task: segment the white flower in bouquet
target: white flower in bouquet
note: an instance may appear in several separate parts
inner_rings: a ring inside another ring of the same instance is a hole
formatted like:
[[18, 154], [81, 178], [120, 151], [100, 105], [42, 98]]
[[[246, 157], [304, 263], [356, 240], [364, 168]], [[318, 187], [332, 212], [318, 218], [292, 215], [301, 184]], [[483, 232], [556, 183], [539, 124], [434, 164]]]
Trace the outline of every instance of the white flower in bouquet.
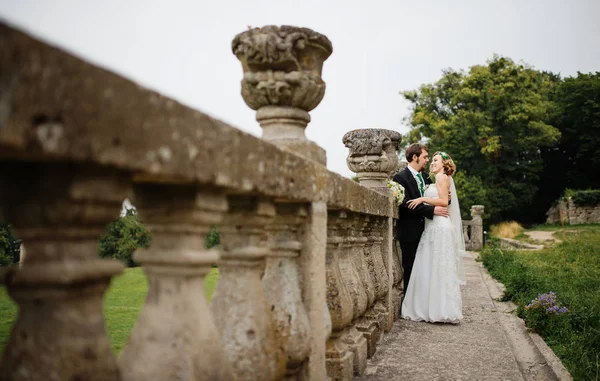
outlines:
[[392, 180], [388, 180], [387, 185], [388, 189], [390, 189], [395, 200], [397, 205], [403, 204], [402, 203], [405, 197], [405, 190], [403, 186], [396, 182]]

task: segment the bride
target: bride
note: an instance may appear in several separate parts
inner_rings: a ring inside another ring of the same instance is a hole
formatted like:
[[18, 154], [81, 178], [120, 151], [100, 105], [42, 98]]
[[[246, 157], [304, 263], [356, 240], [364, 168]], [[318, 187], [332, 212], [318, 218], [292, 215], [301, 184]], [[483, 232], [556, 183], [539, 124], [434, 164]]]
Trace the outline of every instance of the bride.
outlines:
[[412, 209], [423, 202], [435, 206], [447, 206], [449, 210], [449, 218], [438, 216], [434, 216], [433, 220], [427, 219], [425, 229], [419, 243], [411, 276], [402, 305], [401, 313], [403, 318], [418, 321], [458, 323], [463, 318], [460, 285], [465, 284], [461, 259], [464, 254], [464, 244], [460, 211], [454, 183], [452, 176], [456, 170], [456, 166], [450, 156], [444, 152], [437, 152], [433, 155], [430, 167], [430, 172], [435, 174], [435, 184], [428, 187], [422, 197], [408, 201], [408, 207]]

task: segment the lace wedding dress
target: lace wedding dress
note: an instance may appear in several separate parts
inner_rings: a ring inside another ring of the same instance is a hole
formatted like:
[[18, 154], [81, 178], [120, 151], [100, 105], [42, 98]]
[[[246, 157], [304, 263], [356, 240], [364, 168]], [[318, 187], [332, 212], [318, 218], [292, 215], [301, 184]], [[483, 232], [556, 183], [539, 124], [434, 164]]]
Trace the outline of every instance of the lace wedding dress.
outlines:
[[[452, 215], [454, 214], [454, 219], [460, 218], [460, 213], [457, 218], [455, 213], [450, 213], [451, 217], [433, 216], [433, 220], [426, 219], [425, 229], [419, 243], [411, 276], [402, 305], [401, 313], [403, 318], [418, 321], [458, 323], [462, 316], [462, 303], [460, 285], [464, 283], [461, 272], [461, 259], [463, 251], [457, 239], [462, 239], [462, 222], [452, 221]], [[438, 198], [437, 187], [433, 184], [426, 189], [424, 197]], [[451, 180], [452, 203], [455, 203], [455, 189], [453, 181]], [[458, 208], [458, 199], [456, 205], [452, 205], [453, 209]], [[459, 234], [455, 231], [460, 228]]]

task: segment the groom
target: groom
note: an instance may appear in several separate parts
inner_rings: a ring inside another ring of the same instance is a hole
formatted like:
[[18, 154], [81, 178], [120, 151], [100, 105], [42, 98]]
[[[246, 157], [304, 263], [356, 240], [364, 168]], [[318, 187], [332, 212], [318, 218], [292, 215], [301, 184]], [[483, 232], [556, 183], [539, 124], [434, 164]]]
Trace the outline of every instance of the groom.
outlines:
[[416, 143], [409, 146], [405, 152], [408, 163], [407, 167], [402, 171], [393, 176], [393, 180], [403, 186], [405, 190], [405, 197], [404, 201], [399, 208], [399, 218], [397, 222], [396, 237], [399, 241], [402, 254], [402, 265], [404, 273], [404, 292], [406, 292], [410, 278], [414, 261], [420, 238], [424, 230], [425, 218], [433, 219], [434, 215], [448, 217], [448, 211], [446, 207], [433, 206], [422, 203], [412, 210], [407, 207], [407, 202], [422, 196], [425, 189], [426, 181], [421, 173], [429, 161], [428, 147], [422, 144]]

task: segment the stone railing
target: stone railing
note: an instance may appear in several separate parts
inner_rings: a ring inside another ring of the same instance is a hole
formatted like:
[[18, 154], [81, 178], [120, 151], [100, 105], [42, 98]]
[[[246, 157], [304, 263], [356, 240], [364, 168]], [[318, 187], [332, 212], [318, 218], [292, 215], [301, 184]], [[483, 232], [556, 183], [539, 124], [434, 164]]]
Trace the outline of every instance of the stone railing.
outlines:
[[472, 205], [471, 212], [472, 220], [463, 220], [463, 233], [465, 241], [465, 246], [466, 250], [481, 250], [483, 247], [483, 222], [482, 218], [484, 211], [484, 205]]
[[[0, 279], [20, 309], [3, 354], [0, 373], [1, 380], [302, 380], [349, 380], [365, 371], [366, 359], [374, 354], [380, 338], [398, 317], [401, 294], [401, 263], [392, 246], [392, 220], [398, 214], [383, 182], [395, 168], [399, 133], [383, 130], [359, 130], [348, 133], [342, 141], [349, 148], [348, 165], [357, 173], [362, 185], [326, 170], [324, 150], [304, 136], [310, 113], [324, 97], [325, 85], [321, 77], [322, 64], [333, 51], [329, 39], [309, 29], [271, 26], [249, 30], [235, 37], [232, 47], [243, 68], [242, 95], [264, 130], [261, 140], [41, 42], [0, 23], [0, 218], [11, 224], [28, 249], [22, 265], [0, 269]], [[149, 281], [148, 295], [126, 347], [117, 360], [111, 351], [103, 318], [102, 297], [112, 278], [124, 270], [120, 262], [97, 257], [97, 240], [104, 228], [119, 213], [123, 199], [131, 197], [153, 237], [151, 247], [135, 254]], [[203, 280], [213, 263], [218, 263], [221, 275], [211, 304], [204, 297]], [[214, 225], [221, 234], [222, 247], [205, 250], [204, 237]]]

